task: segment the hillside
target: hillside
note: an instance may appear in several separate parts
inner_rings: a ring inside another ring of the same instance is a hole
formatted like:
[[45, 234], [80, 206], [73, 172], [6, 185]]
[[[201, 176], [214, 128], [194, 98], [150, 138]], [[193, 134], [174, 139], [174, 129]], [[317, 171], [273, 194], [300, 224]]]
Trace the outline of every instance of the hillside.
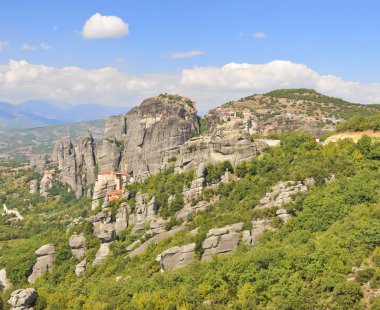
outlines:
[[[23, 293], [33, 295], [34, 309], [368, 309], [378, 309], [380, 303], [380, 143], [359, 131], [357, 117], [367, 130], [377, 133], [378, 118], [374, 116], [360, 116], [319, 126], [329, 126], [330, 134], [342, 127], [362, 136], [355, 141], [344, 139], [322, 144], [315, 141], [316, 116], [312, 113], [297, 120], [281, 112], [272, 119], [262, 120], [261, 112], [250, 106], [241, 108], [238, 101], [212, 111], [201, 120], [191, 100], [179, 95], [162, 94], [145, 100], [125, 114], [111, 117], [106, 120], [102, 137], [96, 140], [89, 132], [77, 139], [59, 137], [50, 153], [32, 162], [32, 167], [18, 167], [16, 163], [0, 165], [0, 205], [4, 208], [0, 220], [0, 302], [8, 310], [7, 300], [14, 304]], [[254, 95], [263, 100], [271, 100], [267, 95]]]
[[337, 124], [355, 116], [360, 117], [369, 116], [375, 113], [380, 113], [380, 105], [367, 105], [351, 103], [338, 98], [325, 96], [311, 89], [285, 89], [273, 91], [265, 94], [258, 94], [246, 97], [236, 101], [229, 102], [217, 108], [210, 111], [205, 117], [206, 126], [216, 128], [219, 124], [229, 128], [232, 122], [241, 119], [243, 123], [240, 127], [242, 129], [246, 128], [252, 134], [268, 135], [273, 133], [298, 131], [310, 133], [314, 135], [320, 136], [335, 129]]

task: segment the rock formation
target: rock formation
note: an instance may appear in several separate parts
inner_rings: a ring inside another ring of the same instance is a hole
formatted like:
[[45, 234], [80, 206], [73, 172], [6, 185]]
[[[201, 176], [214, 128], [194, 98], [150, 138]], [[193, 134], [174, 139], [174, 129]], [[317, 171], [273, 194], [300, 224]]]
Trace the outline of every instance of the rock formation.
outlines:
[[34, 266], [33, 265], [33, 270], [32, 274], [28, 277], [28, 282], [32, 284], [36, 281], [36, 279], [42, 275], [44, 273], [49, 273], [51, 270], [53, 266], [53, 260], [55, 252], [55, 248], [54, 246], [50, 244], [46, 244], [41, 247], [37, 250], [36, 249], [35, 253], [37, 257], [37, 260]]
[[35, 168], [36, 171], [40, 173], [43, 173], [45, 170], [45, 168], [49, 161], [49, 156], [45, 154], [35, 154], [30, 157], [30, 167]]
[[78, 277], [82, 275], [85, 271], [87, 264], [87, 262], [85, 258], [84, 260], [77, 264], [75, 269], [75, 273]]
[[194, 259], [195, 242], [190, 244], [188, 244], [181, 246], [176, 246], [168, 249], [163, 252], [159, 255], [158, 255], [156, 259], [160, 264], [162, 270], [172, 270], [176, 269], [181, 268], [191, 263]]
[[80, 260], [86, 255], [85, 248], [86, 239], [85, 238], [83, 235], [74, 235], [70, 237], [69, 241], [69, 245], [74, 256], [79, 260]]
[[271, 188], [271, 192], [266, 193], [265, 197], [261, 199], [259, 204], [255, 207], [258, 209], [270, 208], [275, 207], [281, 207], [285, 205], [294, 202], [292, 197], [298, 193], [304, 193], [308, 190], [307, 186], [314, 184], [314, 179], [306, 179], [303, 183], [301, 182], [296, 183], [291, 181], [282, 181], [278, 183]]
[[244, 223], [236, 223], [220, 228], [212, 229], [207, 233], [207, 238], [203, 241], [202, 246], [204, 250], [201, 260], [206, 260], [211, 259], [213, 254], [224, 254], [235, 251], [238, 245], [240, 239], [240, 235], [239, 231], [241, 231]]
[[9, 309], [14, 310], [32, 310], [37, 300], [38, 296], [38, 295], [37, 291], [33, 288], [28, 288], [26, 289], [19, 289], [11, 293], [11, 295], [8, 301], [8, 304], [12, 307]]
[[39, 184], [38, 180], [34, 179], [36, 180], [32, 180], [30, 183], [30, 193], [33, 194], [37, 193], [39, 190]]
[[243, 231], [243, 235], [242, 240], [245, 244], [250, 245], [256, 245], [258, 241], [260, 236], [263, 234], [266, 229], [271, 229], [270, 224], [272, 220], [273, 219], [257, 219], [252, 221], [252, 229]]
[[10, 286], [11, 285], [10, 282], [7, 277], [6, 270], [5, 268], [4, 268], [0, 270], [0, 291], [7, 290]]
[[54, 172], [50, 171], [45, 171], [44, 175], [40, 183], [39, 190], [40, 188], [40, 194], [47, 198], [48, 195], [48, 190], [52, 188], [53, 187], [54, 177]]
[[[96, 178], [95, 142], [92, 136], [89, 132], [88, 134], [78, 138], [75, 148], [69, 138], [61, 138], [56, 143], [52, 157], [52, 162], [59, 171], [59, 181], [66, 183], [72, 187], [77, 197], [82, 196], [86, 191], [86, 189], [91, 188], [95, 182]], [[87, 193], [91, 196], [91, 191]]]
[[[150, 199], [148, 194], [136, 193], [136, 201], [135, 214], [130, 216], [130, 223], [135, 226], [132, 229], [131, 233], [134, 234], [140, 231], [145, 229], [147, 225], [152, 228], [160, 228], [153, 224], [153, 223], [157, 221], [156, 212], [157, 214], [157, 205], [155, 201], [155, 196]], [[152, 222], [153, 226], [150, 225]], [[164, 224], [162, 223], [161, 228]]]
[[269, 145], [262, 141], [252, 141], [248, 132], [238, 129], [219, 129], [213, 131], [208, 135], [195, 137], [186, 142], [181, 146], [179, 155], [175, 165], [178, 172], [187, 170], [199, 167], [203, 163], [207, 163], [216, 164], [224, 161], [228, 161], [233, 165], [235, 165], [242, 161], [248, 161], [258, 154]]

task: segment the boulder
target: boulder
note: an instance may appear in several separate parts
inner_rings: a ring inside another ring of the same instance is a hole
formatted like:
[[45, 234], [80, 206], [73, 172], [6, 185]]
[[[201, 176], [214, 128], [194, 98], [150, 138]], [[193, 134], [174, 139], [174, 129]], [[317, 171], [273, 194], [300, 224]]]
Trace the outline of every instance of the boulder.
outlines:
[[188, 244], [181, 246], [176, 246], [168, 249], [163, 252], [159, 255], [158, 255], [156, 259], [160, 264], [162, 270], [172, 270], [176, 269], [181, 268], [191, 263], [194, 259], [195, 242], [190, 244]]
[[105, 260], [110, 251], [110, 244], [111, 246], [112, 242], [107, 242], [101, 244], [99, 249], [96, 254], [95, 258], [93, 262], [93, 265], [97, 265], [102, 264]]
[[282, 208], [283, 209], [278, 209], [276, 212], [277, 217], [279, 217], [284, 223], [288, 221], [291, 217], [291, 215], [287, 210]]
[[8, 301], [8, 304], [11, 305], [11, 310], [32, 310], [37, 300], [38, 296], [38, 295], [37, 291], [33, 288], [28, 288], [24, 289], [19, 289], [11, 293], [11, 295]]
[[202, 246], [204, 250], [201, 260], [207, 260], [211, 258], [213, 254], [225, 254], [236, 251], [240, 239], [240, 235], [239, 231], [241, 231], [244, 223], [235, 223], [237, 224], [228, 225], [224, 227], [209, 230], [207, 237], [203, 242]]
[[257, 219], [252, 221], [252, 229], [243, 231], [243, 235], [242, 240], [245, 244], [250, 245], [256, 245], [260, 237], [264, 232], [267, 229], [271, 229], [270, 224], [273, 220], [269, 218], [270, 219]]
[[76, 276], [80, 276], [84, 273], [86, 268], [87, 262], [88, 261], [84, 260], [82, 261], [76, 265], [75, 272]]
[[42, 275], [44, 273], [49, 273], [53, 267], [53, 260], [55, 252], [55, 248], [52, 244], [48, 244], [41, 247], [37, 250], [36, 249], [35, 253], [37, 257], [37, 260], [34, 266], [33, 265], [33, 270], [32, 274], [28, 277], [28, 282], [32, 284], [36, 281], [36, 279]]
[[0, 291], [2, 290], [6, 290], [11, 286], [10, 282], [7, 277], [6, 270], [5, 268], [4, 268], [0, 270]]
[[69, 245], [74, 256], [79, 260], [80, 260], [84, 257], [86, 253], [85, 250], [85, 246], [86, 240], [84, 236], [82, 235], [74, 235], [70, 237], [69, 241]]

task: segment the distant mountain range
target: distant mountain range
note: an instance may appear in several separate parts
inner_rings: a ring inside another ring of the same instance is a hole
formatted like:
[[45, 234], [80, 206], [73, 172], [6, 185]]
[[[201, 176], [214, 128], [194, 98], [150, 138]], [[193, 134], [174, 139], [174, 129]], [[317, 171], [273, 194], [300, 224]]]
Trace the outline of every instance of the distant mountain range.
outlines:
[[4, 102], [0, 102], [0, 129], [19, 129], [39, 127], [56, 124], [62, 124], [85, 121], [101, 119], [117, 114], [126, 113], [129, 109], [122, 107], [111, 106], [96, 104], [85, 104], [75, 105], [59, 102], [51, 102], [32, 100], [16, 105]]

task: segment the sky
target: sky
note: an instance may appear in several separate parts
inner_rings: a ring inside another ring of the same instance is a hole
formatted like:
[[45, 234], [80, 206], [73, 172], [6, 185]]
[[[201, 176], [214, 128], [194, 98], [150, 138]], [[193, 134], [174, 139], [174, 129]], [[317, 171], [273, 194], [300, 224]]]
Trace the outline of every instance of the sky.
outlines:
[[53, 1], [37, 0], [1, 0], [0, 5], [0, 100], [17, 104], [27, 100], [63, 101], [75, 104], [84, 103], [97, 103], [130, 107], [137, 105], [145, 98], [164, 92], [175, 93], [190, 97], [197, 102], [198, 110], [205, 111], [222, 103], [255, 93], [262, 93], [273, 89], [306, 87], [315, 89], [325, 94], [363, 103], [380, 103], [380, 8], [380, 1], [372, 0], [353, 1], [331, 0], [306, 1], [296, 0], [233, 0], [150, 1], [108, 0]]

